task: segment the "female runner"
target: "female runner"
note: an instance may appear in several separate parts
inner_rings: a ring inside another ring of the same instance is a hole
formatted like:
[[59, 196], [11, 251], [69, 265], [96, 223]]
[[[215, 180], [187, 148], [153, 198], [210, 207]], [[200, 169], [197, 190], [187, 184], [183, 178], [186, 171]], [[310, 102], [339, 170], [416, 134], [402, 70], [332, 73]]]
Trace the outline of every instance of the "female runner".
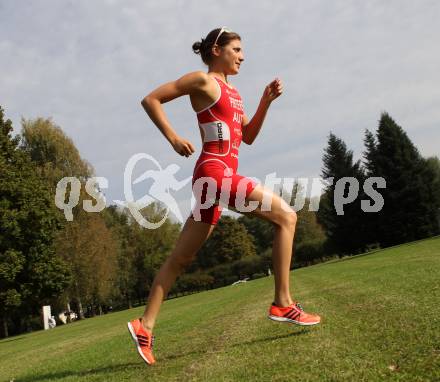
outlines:
[[[197, 203], [181, 232], [173, 251], [161, 267], [153, 282], [143, 317], [128, 322], [128, 328], [140, 355], [147, 364], [153, 364], [155, 360], [152, 351], [154, 340], [152, 332], [162, 302], [178, 276], [191, 264], [202, 245], [211, 234], [221, 214], [221, 205], [211, 203], [212, 197], [234, 207], [243, 205], [242, 201], [258, 206], [249, 214], [271, 221], [275, 228], [272, 253], [275, 284], [274, 300], [269, 308], [268, 318], [277, 321], [313, 326], [321, 321], [318, 315], [306, 313], [298, 302], [292, 300], [289, 289], [290, 266], [297, 215], [282, 198], [250, 179], [237, 174], [239, 145], [242, 141], [249, 145], [253, 143], [261, 128], [271, 102], [282, 94], [282, 85], [280, 79], [275, 79], [265, 88], [255, 115], [250, 119], [244, 114], [242, 101], [238, 92], [228, 81], [228, 75], [237, 75], [244, 59], [240, 35], [223, 27], [212, 30], [204, 39], [193, 44], [193, 51], [200, 56], [208, 68], [208, 72], [198, 71], [189, 73], [174, 81], [164, 84], [153, 91], [141, 101], [144, 109], [178, 154], [188, 157], [196, 151], [190, 141], [179, 136], [171, 126], [161, 105], [181, 96], [188, 95], [197, 117], [202, 139], [202, 152], [195, 166], [193, 176], [193, 190]], [[262, 208], [263, 199], [272, 203], [269, 208]], [[222, 184], [226, 185], [229, 192], [222, 194]], [[205, 182], [208, 177], [212, 182]]]

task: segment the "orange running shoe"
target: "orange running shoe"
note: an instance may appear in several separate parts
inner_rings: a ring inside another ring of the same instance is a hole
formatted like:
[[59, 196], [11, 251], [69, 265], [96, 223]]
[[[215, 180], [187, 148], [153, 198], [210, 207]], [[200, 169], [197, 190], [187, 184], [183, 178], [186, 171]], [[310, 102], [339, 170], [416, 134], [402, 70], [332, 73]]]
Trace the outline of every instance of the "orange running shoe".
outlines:
[[141, 322], [141, 318], [128, 322], [128, 329], [136, 345], [138, 353], [146, 363], [151, 365], [155, 363], [155, 359], [153, 355], [152, 350], [154, 342], [154, 337], [151, 332], [146, 330], [143, 326]]
[[320, 316], [313, 314], [306, 313], [298, 302], [295, 302], [290, 305], [286, 307], [282, 307], [278, 306], [273, 302], [269, 310], [268, 318], [275, 321], [283, 322], [287, 322], [305, 326], [310, 325], [314, 325], [320, 323]]

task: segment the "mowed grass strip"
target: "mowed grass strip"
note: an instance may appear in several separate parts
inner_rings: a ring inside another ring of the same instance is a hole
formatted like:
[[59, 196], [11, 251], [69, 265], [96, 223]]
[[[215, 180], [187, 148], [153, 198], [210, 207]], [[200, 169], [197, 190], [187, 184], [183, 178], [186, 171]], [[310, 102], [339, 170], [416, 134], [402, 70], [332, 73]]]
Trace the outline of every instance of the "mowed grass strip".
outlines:
[[142, 307], [77, 322], [48, 331], [40, 331], [0, 341], [0, 381], [33, 381], [283, 381], [297, 379], [304, 381], [440, 381], [440, 282], [440, 238], [434, 238], [371, 253], [291, 271], [292, 296], [303, 304], [307, 311], [319, 313], [322, 317], [322, 325], [306, 327], [274, 322], [266, 318], [268, 309], [273, 297], [273, 277], [268, 277], [241, 284], [208, 291], [164, 302], [155, 329], [155, 355], [158, 362], [151, 367], [146, 366], [136, 352], [125, 323], [143, 313]]

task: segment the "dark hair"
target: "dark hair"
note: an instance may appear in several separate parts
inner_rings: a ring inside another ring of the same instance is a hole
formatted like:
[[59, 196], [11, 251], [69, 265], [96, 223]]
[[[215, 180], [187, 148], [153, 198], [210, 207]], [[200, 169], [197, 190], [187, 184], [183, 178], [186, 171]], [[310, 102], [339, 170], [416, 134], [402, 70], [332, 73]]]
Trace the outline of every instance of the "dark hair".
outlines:
[[[207, 65], [209, 65], [211, 61], [212, 57], [212, 48], [221, 28], [217, 28], [208, 33], [208, 34], [204, 40], [202, 37], [201, 41], [195, 42], [192, 46], [193, 52], [196, 54], [200, 54], [203, 62]], [[234, 32], [224, 32], [220, 36], [217, 41], [217, 45], [221, 47], [227, 45], [231, 41], [237, 39], [241, 41], [240, 35]]]

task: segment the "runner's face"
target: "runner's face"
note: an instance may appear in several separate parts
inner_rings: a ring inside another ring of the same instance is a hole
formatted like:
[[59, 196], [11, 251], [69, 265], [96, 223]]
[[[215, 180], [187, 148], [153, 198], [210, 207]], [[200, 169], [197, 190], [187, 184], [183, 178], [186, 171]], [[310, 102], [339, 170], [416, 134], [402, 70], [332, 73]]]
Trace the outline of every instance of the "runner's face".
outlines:
[[224, 65], [227, 74], [231, 75], [238, 74], [239, 72], [241, 62], [244, 60], [243, 50], [242, 49], [240, 40], [236, 39], [231, 41], [226, 45], [221, 48], [221, 52], [219, 57]]

